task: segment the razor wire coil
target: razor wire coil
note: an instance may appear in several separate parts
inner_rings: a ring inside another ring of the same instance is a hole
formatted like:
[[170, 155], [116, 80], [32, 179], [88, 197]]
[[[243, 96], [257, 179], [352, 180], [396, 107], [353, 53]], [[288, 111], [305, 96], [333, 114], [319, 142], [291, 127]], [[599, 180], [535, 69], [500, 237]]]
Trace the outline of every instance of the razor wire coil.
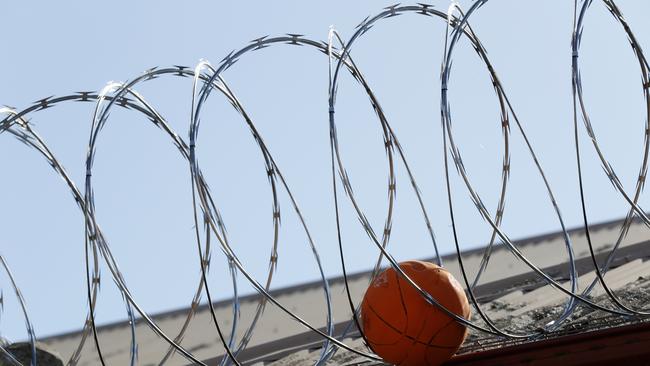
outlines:
[[[324, 42], [315, 41], [299, 34], [257, 38], [238, 50], [231, 52], [215, 67], [203, 60], [193, 69], [183, 66], [150, 69], [127, 83], [110, 83], [98, 93], [86, 91], [60, 97], [49, 96], [20, 111], [8, 107], [0, 108], [0, 133], [7, 132], [41, 155], [68, 186], [77, 205], [84, 215], [88, 312], [79, 345], [67, 362], [73, 366], [79, 361], [86, 341], [92, 336], [101, 363], [105, 365], [94, 317], [101, 279], [99, 269], [102, 259], [123, 296], [130, 323], [130, 364], [136, 364], [138, 349], [135, 328], [136, 312], [152, 330], [169, 344], [168, 352], [161, 356], [161, 365], [176, 353], [197, 364], [205, 364], [182, 346], [182, 340], [196, 312], [202, 293], [206, 294], [214, 327], [227, 354], [220, 364], [239, 364], [238, 355], [246, 348], [265, 309], [270, 303], [324, 339], [317, 365], [325, 364], [339, 348], [373, 360], [380, 360], [374, 354], [356, 350], [342, 341], [355, 324], [365, 341], [358, 317], [359, 306], [355, 305], [349, 289], [340, 223], [338, 181], [352, 206], [360, 223], [380, 252], [370, 277], [377, 275], [384, 258], [427, 301], [457, 321], [480, 332], [515, 339], [532, 339], [556, 330], [567, 321], [578, 306], [587, 306], [619, 316], [648, 316], [650, 312], [627, 305], [609, 288], [604, 278], [635, 217], [650, 228], [650, 219], [638, 203], [646, 180], [650, 153], [650, 68], [641, 46], [614, 0], [602, 1], [624, 30], [640, 67], [646, 110], [644, 153], [634, 192], [626, 192], [614, 168], [605, 157], [591, 123], [583, 92], [580, 71], [580, 47], [586, 15], [593, 0], [575, 1], [574, 25], [571, 46], [574, 138], [584, 225], [590, 254], [597, 277], [579, 293], [573, 247], [552, 189], [534, 149], [482, 44], [470, 24], [470, 17], [489, 0], [476, 0], [465, 13], [455, 2], [444, 11], [427, 4], [389, 6], [374, 16], [364, 19], [346, 42], [335, 29], [330, 29], [328, 40]], [[376, 25], [391, 18], [408, 14], [417, 14], [439, 19], [447, 23], [440, 76], [440, 106], [447, 198], [458, 261], [469, 298], [484, 325], [465, 319], [446, 309], [404, 273], [388, 250], [393, 219], [393, 207], [397, 187], [394, 165], [403, 164], [417, 199], [439, 265], [443, 265], [429, 217], [405, 152], [378, 99], [351, 56], [352, 46]], [[141, 114], [164, 132], [188, 164], [191, 172], [194, 225], [201, 277], [181, 329], [173, 336], [165, 333], [137, 302], [130, 291], [96, 217], [93, 178], [94, 159], [101, 130], [109, 121], [110, 112], [115, 107], [124, 108]], [[252, 119], [225, 79], [225, 74], [239, 59], [261, 49], [282, 44], [306, 46], [327, 55], [329, 68], [328, 103], [332, 185], [341, 263], [348, 303], [353, 316], [342, 335], [335, 336], [330, 289], [315, 242], [290, 186]], [[248, 127], [261, 153], [271, 189], [274, 234], [268, 272], [264, 282], [257, 281], [242, 263], [231, 245], [220, 213], [198, 164], [197, 144], [201, 112], [213, 90], [225, 97]], [[499, 197], [496, 209], [491, 214], [469, 179], [460, 148], [455, 144], [449, 94], [452, 58], [460, 38], [468, 40], [489, 74], [499, 105], [503, 144]], [[570, 289], [566, 288], [527, 258], [501, 228], [510, 173], [510, 136], [514, 130], [519, 133], [545, 187], [559, 224], [568, 257]], [[388, 202], [384, 225], [381, 231], [374, 229], [356, 198], [352, 182], [347, 172], [337, 136], [336, 97], [341, 71], [347, 71], [364, 90], [377, 117], [383, 136], [389, 176], [387, 187]], [[482, 309], [474, 291], [489, 262], [498, 240], [546, 283], [567, 295], [563, 311], [541, 329], [523, 332], [499, 328]], [[292, 209], [298, 217], [321, 278], [323, 295], [327, 308], [325, 332], [304, 320], [269, 293], [278, 257], [278, 237], [281, 215], [278, 195], [282, 190], [288, 195]], [[630, 207], [615, 243], [602, 266], [597, 263], [589, 231], [582, 175], [579, 122], [580, 118], [608, 178]], [[95, 103], [86, 159], [84, 190], [80, 190], [27, 118], [55, 105], [74, 101]], [[472, 279], [465, 269], [458, 240], [450, 175], [451, 166], [456, 169], [477, 211], [491, 227], [492, 232], [476, 274]], [[173, 129], [161, 114], [135, 89], [141, 84], [157, 78], [174, 76], [192, 78], [192, 104], [187, 142]], [[231, 328], [222, 329], [215, 313], [207, 276], [214, 242], [226, 256], [234, 290]], [[251, 323], [236, 343], [239, 305], [236, 277], [240, 273], [261, 294]], [[33, 350], [36, 339], [25, 302], [4, 258], [0, 255], [0, 261], [20, 302]], [[614, 306], [610, 308], [593, 301], [588, 295], [598, 283], [602, 286]], [[0, 347], [11, 363], [20, 364], [6, 349]], [[34, 350], [31, 363], [36, 363]]]

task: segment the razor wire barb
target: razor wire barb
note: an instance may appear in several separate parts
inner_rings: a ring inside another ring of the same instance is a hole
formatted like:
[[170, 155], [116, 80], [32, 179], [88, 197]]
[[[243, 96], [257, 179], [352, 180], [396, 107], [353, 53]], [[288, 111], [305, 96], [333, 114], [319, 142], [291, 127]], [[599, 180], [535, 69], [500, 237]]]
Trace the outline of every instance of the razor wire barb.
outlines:
[[[502, 337], [529, 339], [557, 330], [580, 305], [623, 316], [647, 316], [650, 312], [625, 305], [609, 287], [604, 278], [635, 217], [650, 228], [650, 219], [638, 203], [646, 180], [650, 153], [650, 67], [639, 43], [614, 0], [602, 0], [618, 24], [622, 26], [641, 69], [643, 90], [646, 107], [646, 120], [643, 158], [633, 194], [625, 191], [613, 167], [605, 157], [591, 124], [583, 92], [579, 63], [580, 46], [586, 15], [593, 0], [574, 0], [574, 22], [571, 49], [572, 54], [573, 118], [577, 169], [584, 226], [590, 254], [597, 277], [580, 293], [578, 289], [573, 245], [546, 174], [487, 53], [470, 23], [470, 17], [489, 1], [477, 0], [465, 13], [456, 2], [441, 10], [429, 4], [393, 5], [362, 21], [347, 41], [332, 27], [326, 41], [316, 41], [299, 34], [257, 38], [239, 50], [230, 52], [216, 67], [203, 60], [193, 69], [183, 66], [150, 69], [127, 83], [110, 83], [98, 93], [86, 91], [60, 97], [49, 96], [20, 111], [8, 107], [0, 108], [0, 133], [7, 132], [42, 156], [67, 185], [84, 218], [86, 279], [88, 311], [79, 344], [67, 362], [70, 366], [78, 363], [88, 338], [92, 337], [100, 362], [105, 365], [94, 316], [101, 283], [100, 267], [102, 259], [122, 295], [130, 324], [130, 364], [135, 365], [137, 358], [136, 312], [148, 327], [170, 345], [158, 364], [165, 364], [176, 352], [194, 364], [205, 364], [181, 345], [204, 292], [215, 331], [226, 353], [220, 365], [239, 364], [238, 356], [248, 345], [267, 305], [271, 304], [323, 339], [321, 352], [316, 365], [326, 364], [340, 348], [375, 361], [379, 359], [370, 352], [360, 351], [342, 342], [354, 325], [366, 340], [359, 322], [359, 304], [355, 304], [350, 292], [339, 210], [339, 186], [352, 206], [360, 224], [379, 251], [370, 280], [376, 276], [384, 259], [428, 302], [459, 322], [478, 331]], [[441, 136], [443, 147], [447, 200], [458, 261], [467, 293], [481, 320], [477, 323], [459, 316], [445, 308], [404, 273], [388, 250], [393, 221], [395, 195], [397, 190], [396, 163], [403, 166], [417, 200], [438, 264], [443, 265], [433, 228], [408, 158], [375, 93], [352, 58], [352, 46], [377, 24], [406, 14], [417, 14], [439, 19], [446, 23], [440, 75]], [[99, 135], [115, 106], [141, 114], [166, 134], [188, 164], [191, 178], [194, 226], [201, 275], [183, 323], [174, 337], [164, 332], [134, 298], [97, 220], [92, 175]], [[339, 253], [348, 304], [352, 317], [341, 335], [335, 336], [330, 289], [315, 241], [289, 184], [250, 115], [225, 79], [225, 72], [244, 56], [271, 46], [284, 45], [309, 46], [328, 57], [328, 104], [331, 176]], [[227, 235], [226, 226], [198, 162], [197, 141], [201, 111], [214, 89], [224, 97], [241, 117], [260, 150], [271, 190], [273, 237], [266, 280], [259, 282], [241, 262]], [[451, 103], [449, 96], [451, 68], [455, 47], [462, 38], [468, 41], [487, 70], [498, 101], [503, 142], [500, 189], [494, 214], [490, 213], [470, 180], [452, 130]], [[514, 130], [521, 137], [543, 183], [559, 224], [568, 257], [570, 289], [564, 287], [527, 258], [501, 228], [510, 173], [511, 136]], [[383, 230], [379, 236], [358, 201], [340, 149], [336, 121], [336, 98], [341, 69], [346, 70], [365, 91], [379, 123], [384, 141], [388, 174], [387, 201]], [[563, 311], [544, 327], [523, 332], [499, 328], [481, 308], [474, 291], [489, 263], [494, 247], [502, 244], [545, 282], [568, 296]], [[287, 194], [291, 208], [298, 218], [320, 276], [324, 302], [327, 307], [325, 331], [306, 321], [286, 307], [270, 293], [274, 273], [277, 268], [281, 215], [279, 194], [282, 190]], [[579, 117], [582, 121], [607, 177], [630, 207], [621, 226], [617, 239], [602, 266], [597, 263], [589, 229], [581, 161]], [[88, 144], [84, 190], [80, 190], [28, 119], [35, 113], [59, 104], [74, 101], [95, 103]], [[491, 234], [476, 274], [471, 278], [465, 268], [458, 239], [454, 205], [449, 170], [453, 164], [477, 211], [491, 227]], [[192, 78], [192, 107], [190, 113], [187, 142], [175, 132], [160, 112], [136, 90], [140, 84], [162, 77]], [[226, 331], [221, 325], [214, 308], [207, 275], [211, 262], [214, 242], [225, 256], [233, 287], [231, 327]], [[238, 333], [240, 306], [237, 278], [241, 274], [260, 295], [252, 320], [240, 337]], [[36, 335], [28, 315], [26, 303], [4, 257], [0, 256], [0, 262], [21, 305], [32, 349], [31, 365], [36, 365], [35, 347]], [[589, 295], [598, 282], [604, 289], [613, 307], [607, 307], [590, 300]], [[13, 364], [21, 364], [0, 346], [0, 352]]]

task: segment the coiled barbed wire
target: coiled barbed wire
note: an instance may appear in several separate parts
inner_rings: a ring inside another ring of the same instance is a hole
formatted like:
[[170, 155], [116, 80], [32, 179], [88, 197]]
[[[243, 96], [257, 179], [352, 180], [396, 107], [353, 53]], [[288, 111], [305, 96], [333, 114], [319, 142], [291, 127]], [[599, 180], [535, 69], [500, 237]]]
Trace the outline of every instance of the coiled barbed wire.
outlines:
[[[72, 366], [78, 362], [87, 339], [92, 335], [100, 362], [105, 364], [94, 318], [94, 313], [100, 286], [100, 260], [104, 261], [123, 298], [130, 323], [130, 364], [135, 364], [138, 352], [135, 325], [136, 312], [151, 329], [169, 344], [169, 350], [160, 358], [163, 365], [176, 351], [193, 363], [205, 364], [182, 346], [182, 341], [199, 304], [201, 294], [205, 292], [215, 330], [227, 354], [220, 364], [239, 364], [238, 355], [247, 345], [266, 306], [270, 303], [324, 339], [317, 365], [324, 364], [341, 348], [370, 359], [379, 360], [372, 353], [360, 351], [341, 341], [355, 324], [365, 340], [358, 318], [359, 307], [351, 300], [340, 224], [338, 183], [342, 186], [363, 228], [379, 251], [370, 281], [377, 274], [384, 258], [427, 301], [457, 321], [478, 331], [509, 338], [531, 339], [558, 329], [580, 305], [623, 316], [646, 315], [650, 312], [625, 305], [608, 286], [604, 277], [636, 216], [650, 228], [650, 220], [638, 203], [646, 179], [650, 154], [650, 68], [641, 47], [614, 0], [603, 0], [605, 6], [623, 28], [641, 68], [643, 91], [646, 104], [646, 123], [643, 159], [633, 195], [625, 191], [612, 166], [604, 156], [592, 127], [583, 95], [579, 64], [579, 52], [585, 17], [593, 0], [574, 1], [574, 23], [572, 41], [572, 66], [574, 135], [584, 226], [590, 253], [597, 276], [587, 288], [579, 293], [573, 246], [552, 190], [534, 150], [498, 76], [469, 20], [489, 0], [476, 0], [465, 13], [456, 2], [442, 11], [429, 4], [395, 5], [384, 8], [380, 13], [361, 22], [347, 42], [332, 28], [326, 42], [315, 41], [298, 34], [259, 38], [237, 51], [231, 52], [215, 67], [202, 60], [194, 70], [183, 66], [151, 69], [127, 83], [110, 83], [98, 93], [81, 92], [61, 97], [47, 97], [21, 111], [1, 107], [0, 133], [7, 132], [43, 156], [58, 175], [65, 181], [84, 216], [88, 311], [80, 342], [67, 363]], [[377, 23], [405, 14], [417, 14], [439, 18], [447, 24], [441, 68], [440, 103], [444, 164], [448, 203], [458, 262], [470, 299], [485, 326], [461, 317], [442, 306], [403, 272], [387, 249], [392, 227], [394, 197], [397, 189], [395, 162], [403, 164], [419, 204], [438, 264], [443, 265], [432, 226], [406, 155], [377, 98], [351, 56], [352, 46]], [[167, 335], [137, 302], [129, 289], [96, 218], [92, 171], [99, 136], [113, 107], [126, 108], [142, 114], [169, 137], [190, 167], [196, 242], [201, 276], [184, 322], [176, 336]], [[325, 54], [329, 62], [328, 112], [329, 118], [331, 172], [339, 251], [345, 287], [352, 318], [341, 336], [334, 335], [330, 289], [314, 240], [288, 183], [252, 120], [224, 78], [224, 73], [242, 57], [258, 50], [281, 44], [309, 46]], [[240, 261], [227, 236], [224, 222], [201, 171], [196, 150], [201, 111], [214, 89], [227, 99], [249, 129], [262, 154], [273, 200], [272, 219], [274, 232], [268, 271], [264, 283], [258, 282]], [[503, 151], [500, 187], [496, 210], [491, 214], [470, 181], [452, 131], [451, 104], [448, 93], [454, 49], [461, 39], [467, 39], [489, 73], [498, 102], [503, 140]], [[513, 120], [544, 185], [558, 221], [568, 256], [570, 289], [565, 288], [526, 257], [501, 228], [510, 171], [510, 150], [511, 124]], [[339, 146], [336, 121], [336, 97], [340, 72], [344, 67], [367, 94], [382, 130], [388, 165], [388, 201], [383, 230], [379, 236], [358, 203]], [[568, 296], [563, 311], [543, 328], [525, 332], [500, 329], [481, 308], [474, 291], [489, 262], [495, 245], [503, 244], [545, 282]], [[322, 331], [288, 309], [269, 293], [277, 265], [280, 218], [279, 190], [285, 191], [300, 222], [320, 274], [324, 299], [327, 306], [326, 331]], [[590, 235], [581, 165], [578, 120], [580, 115], [606, 175], [630, 207], [615, 243], [602, 266], [597, 263]], [[84, 191], [80, 191], [45, 142], [34, 129], [27, 117], [54, 105], [71, 101], [95, 102], [88, 145]], [[491, 227], [492, 232], [476, 275], [471, 279], [465, 269], [458, 239], [449, 169], [450, 158], [478, 212]], [[172, 129], [165, 119], [136, 89], [139, 84], [164, 76], [193, 77], [188, 143]], [[226, 336], [216, 316], [207, 275], [211, 261], [213, 238], [226, 258], [233, 286], [232, 325]], [[238, 274], [242, 275], [261, 295], [251, 322], [237, 343], [237, 319], [239, 315]], [[22, 307], [32, 348], [32, 364], [36, 364], [35, 345], [36, 336], [27, 313], [25, 302], [4, 258], [0, 256], [0, 260]], [[611, 301], [612, 308], [596, 303], [587, 296], [599, 282]], [[0, 348], [12, 363], [20, 364], [5, 348]]]

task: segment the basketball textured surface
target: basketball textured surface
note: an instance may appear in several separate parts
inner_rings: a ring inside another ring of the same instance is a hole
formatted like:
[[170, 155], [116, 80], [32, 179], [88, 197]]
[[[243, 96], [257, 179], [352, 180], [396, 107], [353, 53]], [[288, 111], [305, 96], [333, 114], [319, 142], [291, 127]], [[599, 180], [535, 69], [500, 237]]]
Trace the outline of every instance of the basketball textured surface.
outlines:
[[[452, 357], [467, 336], [467, 329], [436, 306], [431, 304], [411, 285], [391, 267], [379, 274], [372, 282], [367, 290], [362, 302], [362, 326], [364, 334], [372, 350], [386, 361], [393, 364], [403, 366], [428, 365], [439, 365]], [[464, 291], [458, 282], [447, 270], [429, 262], [417, 261], [407, 261], [399, 264], [400, 268], [421, 288], [428, 293], [439, 303], [452, 312], [467, 319], [470, 315], [470, 307]]]

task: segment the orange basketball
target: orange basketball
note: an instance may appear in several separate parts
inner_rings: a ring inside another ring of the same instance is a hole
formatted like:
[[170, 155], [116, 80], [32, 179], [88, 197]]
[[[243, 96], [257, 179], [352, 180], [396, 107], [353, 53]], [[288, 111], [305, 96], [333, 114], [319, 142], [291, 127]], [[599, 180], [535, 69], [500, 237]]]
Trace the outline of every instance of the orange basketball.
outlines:
[[[420, 365], [438, 365], [448, 360], [458, 349], [467, 335], [467, 329], [437, 307], [428, 303], [419, 292], [392, 268], [388, 268], [374, 279], [365, 293], [362, 303], [362, 328], [372, 350], [386, 361], [390, 363], [403, 366]], [[421, 288], [428, 293], [439, 303], [454, 313], [467, 319], [470, 315], [470, 307], [464, 291], [458, 282], [447, 270], [429, 262], [417, 261], [407, 261], [399, 264], [400, 268]]]

